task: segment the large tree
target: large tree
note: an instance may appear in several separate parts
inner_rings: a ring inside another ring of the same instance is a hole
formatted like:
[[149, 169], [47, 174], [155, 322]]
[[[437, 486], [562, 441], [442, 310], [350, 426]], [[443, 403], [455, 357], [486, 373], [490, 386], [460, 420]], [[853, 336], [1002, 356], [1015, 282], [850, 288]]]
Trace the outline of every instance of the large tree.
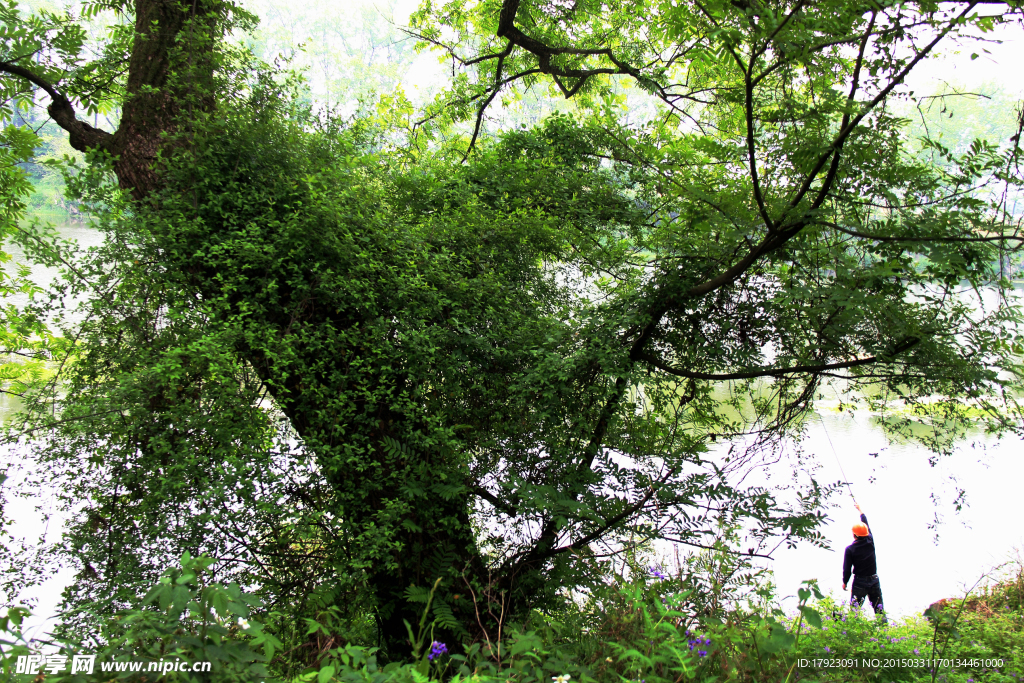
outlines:
[[[222, 36], [234, 10], [227, 3], [138, 0], [113, 6], [126, 20], [98, 62], [83, 58], [84, 37], [68, 17], [23, 18], [7, 7], [0, 70], [7, 99], [41, 96], [75, 148], [110, 158], [126, 204], [80, 175], [111, 233], [110, 247], [82, 276], [96, 293], [60, 390], [52, 392], [50, 457], [92, 501], [72, 534], [85, 554], [82, 581], [91, 590], [128, 581], [126, 548], [159, 537], [195, 552], [223, 538], [254, 578], [285, 596], [368, 585], [388, 648], [400, 652], [426, 586], [441, 578], [434, 611], [450, 631], [490, 629], [470, 601], [489, 599], [515, 615], [597, 575], [600, 544], [631, 535], [708, 546], [718, 520], [745, 526], [754, 539], [818, 537], [822, 489], [815, 483], [792, 505], [761, 488], [736, 489], [728, 475], [746, 456], [708, 457], [706, 444], [719, 438], [770, 445], [798, 432], [824, 381], [848, 385], [878, 408], [927, 400], [935, 434], [957, 434], [972, 402], [998, 431], [1018, 427], [1012, 390], [1020, 344], [1001, 266], [1019, 243], [1019, 134], [1005, 147], [977, 144], [959, 158], [929, 141], [949, 162], [939, 168], [919, 160], [889, 104], [907, 75], [945, 41], [995, 25], [1015, 7], [985, 2], [906, 3], [678, 1], [554, 3], [514, 0], [424, 5], [409, 31], [448, 54], [462, 73], [427, 112], [413, 113], [395, 97], [385, 119], [340, 126], [292, 106], [268, 73], [241, 80]], [[503, 98], [546, 84], [578, 103], [574, 116], [554, 116], [537, 129], [487, 137], [487, 118]], [[300, 440], [310, 471], [288, 482], [272, 434], [277, 410]], [[78, 114], [109, 97], [122, 108], [116, 132], [98, 131]], [[963, 286], [1000, 292], [998, 307], [978, 313], [959, 292]], [[904, 411], [888, 427], [912, 429]], [[74, 479], [92, 466], [95, 480]]]

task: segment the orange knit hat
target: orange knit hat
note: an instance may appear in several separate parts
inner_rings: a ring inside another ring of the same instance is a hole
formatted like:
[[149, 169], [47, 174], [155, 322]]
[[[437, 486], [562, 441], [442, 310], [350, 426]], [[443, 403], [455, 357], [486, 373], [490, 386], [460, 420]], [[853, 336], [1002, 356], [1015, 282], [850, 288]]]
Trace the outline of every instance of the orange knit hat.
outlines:
[[854, 536], [865, 537], [869, 535], [869, 531], [867, 525], [859, 522], [853, 525], [852, 529]]

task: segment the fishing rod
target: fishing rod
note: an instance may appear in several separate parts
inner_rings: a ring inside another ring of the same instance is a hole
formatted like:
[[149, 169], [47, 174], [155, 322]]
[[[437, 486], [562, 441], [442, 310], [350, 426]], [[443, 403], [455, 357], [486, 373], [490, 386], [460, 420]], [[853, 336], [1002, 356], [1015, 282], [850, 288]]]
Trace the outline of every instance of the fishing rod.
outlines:
[[852, 486], [847, 477], [843, 468], [837, 452], [832, 442], [822, 417], [820, 413], [818, 413], [819, 420], [832, 450], [838, 466], [842, 475], [844, 482], [847, 486], [852, 499], [859, 510], [859, 505], [852, 490]]

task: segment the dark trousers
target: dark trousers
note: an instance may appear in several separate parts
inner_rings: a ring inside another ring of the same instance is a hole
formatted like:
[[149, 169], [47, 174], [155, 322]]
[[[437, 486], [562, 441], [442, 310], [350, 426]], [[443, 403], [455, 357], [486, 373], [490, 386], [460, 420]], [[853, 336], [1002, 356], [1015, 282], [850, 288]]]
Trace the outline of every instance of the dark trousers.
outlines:
[[869, 601], [876, 615], [884, 612], [883, 602], [879, 579], [876, 574], [871, 577], [861, 580], [855, 577], [852, 587], [851, 604], [860, 608], [863, 604], [866, 597]]

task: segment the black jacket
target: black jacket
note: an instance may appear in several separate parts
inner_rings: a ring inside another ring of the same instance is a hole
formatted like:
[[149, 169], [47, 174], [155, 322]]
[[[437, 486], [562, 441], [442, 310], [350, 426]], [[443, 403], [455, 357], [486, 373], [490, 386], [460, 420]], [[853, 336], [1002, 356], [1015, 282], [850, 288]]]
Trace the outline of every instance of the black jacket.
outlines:
[[[870, 583], [873, 576], [877, 573], [874, 540], [868, 525], [869, 534], [865, 537], [860, 537], [847, 547], [845, 551], [843, 570], [843, 584], [847, 583], [852, 572], [855, 576], [854, 583]], [[859, 518], [867, 525], [867, 517], [862, 513]]]

